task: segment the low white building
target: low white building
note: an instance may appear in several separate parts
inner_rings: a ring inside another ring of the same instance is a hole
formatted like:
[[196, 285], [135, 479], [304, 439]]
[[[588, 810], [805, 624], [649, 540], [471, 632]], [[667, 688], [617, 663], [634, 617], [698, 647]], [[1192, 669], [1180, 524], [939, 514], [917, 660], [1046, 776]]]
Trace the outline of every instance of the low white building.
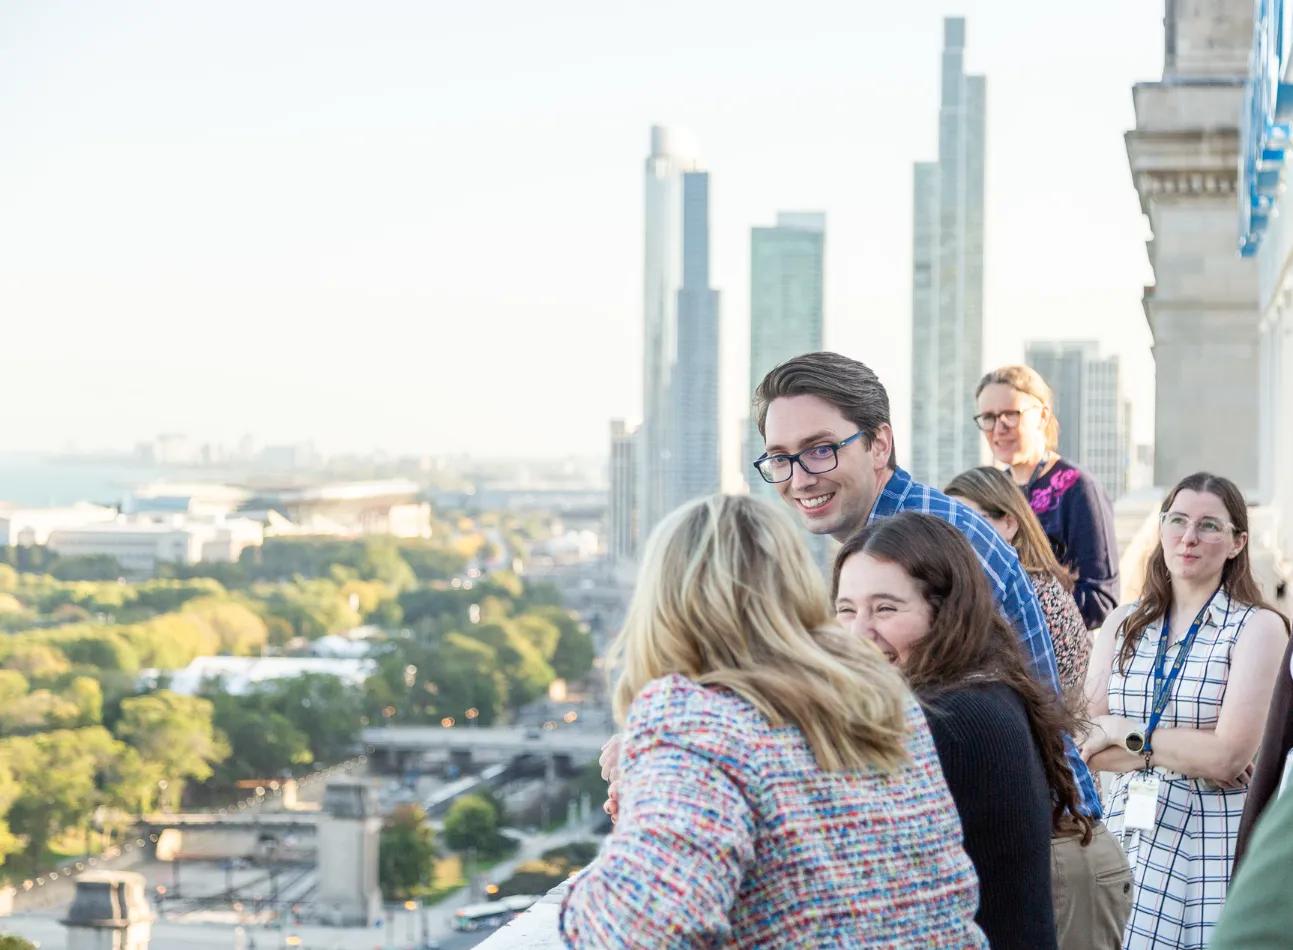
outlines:
[[[220, 681], [227, 692], [237, 695], [246, 694], [262, 684], [307, 674], [329, 675], [337, 678], [345, 685], [358, 688], [377, 670], [375, 660], [359, 658], [210, 656], [196, 658], [186, 668], [167, 672], [170, 691], [186, 695], [194, 695], [200, 691], [204, 683]], [[140, 675], [147, 684], [156, 685], [164, 676], [163, 670], [144, 670]]]
[[404, 538], [429, 538], [431, 534], [431, 506], [420, 499], [420, 488], [416, 483], [399, 479], [363, 482], [334, 482], [311, 486], [297, 486], [262, 490], [244, 504], [241, 512], [265, 522], [273, 512], [287, 521], [271, 532], [277, 534], [327, 535], [341, 537], [388, 535]]
[[79, 503], [71, 506], [40, 508], [32, 508], [0, 505], [0, 546], [30, 546], [47, 544], [51, 532], [62, 529], [76, 529], [111, 523], [117, 519], [116, 509], [87, 503]]
[[127, 572], [151, 572], [162, 562], [189, 564], [201, 562], [235, 562], [246, 548], [263, 544], [263, 530], [260, 524], [249, 519], [235, 518], [205, 521], [178, 516], [171, 517], [155, 520], [138, 517], [118, 517], [115, 521], [58, 528], [50, 531], [44, 542], [53, 551], [63, 556], [111, 555]]

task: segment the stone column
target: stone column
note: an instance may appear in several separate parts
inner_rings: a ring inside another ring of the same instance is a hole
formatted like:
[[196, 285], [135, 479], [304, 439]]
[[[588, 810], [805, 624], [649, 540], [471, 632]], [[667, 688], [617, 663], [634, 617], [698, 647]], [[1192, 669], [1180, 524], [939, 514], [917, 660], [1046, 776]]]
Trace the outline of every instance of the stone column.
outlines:
[[136, 872], [100, 871], [84, 873], [77, 880], [74, 900], [63, 923], [68, 929], [67, 950], [145, 950], [149, 946], [153, 916], [149, 909], [144, 891], [144, 877]]
[[1144, 291], [1144, 310], [1151, 329], [1156, 367], [1155, 482], [1165, 488], [1190, 472], [1204, 469], [1225, 475], [1249, 491], [1258, 487], [1259, 348], [1258, 277], [1254, 259], [1240, 257], [1237, 194], [1240, 143], [1239, 130], [1252, 36], [1253, 6], [1244, 0], [1168, 0], [1165, 21], [1165, 60], [1163, 81], [1136, 84], [1133, 91], [1137, 125], [1125, 138], [1133, 179], [1152, 232], [1148, 252], [1156, 283]]
[[337, 926], [372, 926], [381, 916], [381, 898], [378, 879], [378, 860], [381, 819], [370, 788], [359, 782], [332, 782], [327, 786], [317, 832], [317, 865], [319, 880], [319, 906], [323, 922]]

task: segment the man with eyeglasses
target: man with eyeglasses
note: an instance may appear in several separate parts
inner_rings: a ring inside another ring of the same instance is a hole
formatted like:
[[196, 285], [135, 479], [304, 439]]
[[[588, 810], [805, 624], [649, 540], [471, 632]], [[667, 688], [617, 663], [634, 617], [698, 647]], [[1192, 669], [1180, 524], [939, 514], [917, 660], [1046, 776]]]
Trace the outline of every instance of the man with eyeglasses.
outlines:
[[[1040, 682], [1059, 692], [1058, 677], [1051, 638], [1033, 588], [1012, 547], [978, 513], [934, 488], [919, 483], [897, 465], [887, 393], [875, 374], [864, 364], [835, 353], [823, 352], [798, 356], [769, 371], [754, 393], [753, 408], [766, 450], [753, 464], [763, 479], [773, 485], [811, 533], [846, 540], [871, 522], [910, 510], [940, 517], [961, 531], [975, 550], [1001, 610], [1014, 628]], [[1097, 820], [1094, 836], [1087, 847], [1072, 838], [1055, 837], [1052, 850], [1053, 890], [1060, 950], [1118, 946], [1130, 907], [1130, 870], [1120, 847]], [[1099, 799], [1091, 776], [1071, 738], [1066, 738], [1067, 756], [1082, 794], [1083, 810], [1095, 820], [1102, 816]]]

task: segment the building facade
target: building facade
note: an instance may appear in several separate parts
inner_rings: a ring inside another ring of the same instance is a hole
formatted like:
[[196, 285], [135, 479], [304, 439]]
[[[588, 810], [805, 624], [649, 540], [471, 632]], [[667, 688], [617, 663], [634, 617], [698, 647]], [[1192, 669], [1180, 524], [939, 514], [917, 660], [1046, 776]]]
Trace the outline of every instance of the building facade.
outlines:
[[[651, 132], [651, 151], [645, 166], [643, 361], [643, 419], [639, 438], [638, 529], [644, 537], [667, 511], [689, 498], [718, 489], [718, 295], [709, 286], [708, 174], [698, 171], [693, 147], [685, 133], [656, 125]], [[703, 445], [712, 438], [712, 449]]]
[[623, 420], [612, 420], [610, 426], [610, 452], [607, 545], [607, 556], [615, 563], [629, 562], [635, 557], [638, 543], [638, 503], [636, 486], [638, 470], [637, 447], [638, 430], [629, 428]]
[[1153, 236], [1147, 247], [1156, 282], [1144, 292], [1144, 309], [1152, 334], [1156, 370], [1154, 480], [1164, 487], [1200, 469], [1224, 473], [1246, 489], [1256, 489], [1258, 480], [1259, 322], [1256, 263], [1237, 254], [1240, 238], [1236, 209], [1240, 160], [1240, 130], [1253, 34], [1253, 3], [1239, 0], [1173, 0], [1166, 5], [1163, 80], [1136, 84], [1133, 91], [1137, 127], [1125, 136], [1132, 177]]
[[979, 462], [982, 440], [972, 420], [972, 392], [982, 372], [984, 232], [985, 77], [966, 74], [964, 67], [965, 19], [948, 17], [944, 22], [944, 47], [942, 55], [938, 161], [917, 163], [914, 170], [912, 309], [912, 429], [911, 466], [915, 476], [938, 485]]
[[694, 170], [683, 175], [683, 281], [677, 293], [677, 347], [670, 385], [671, 395], [668, 426], [672, 434], [665, 472], [666, 482], [664, 494], [666, 512], [694, 498], [717, 493], [721, 486], [721, 463], [719, 421], [719, 293], [710, 286], [709, 173]]
[[1258, 498], [1270, 511], [1271, 541], [1286, 563], [1293, 560], [1293, 478], [1289, 477], [1293, 464], [1293, 202], [1287, 192], [1291, 178], [1288, 161], [1289, 137], [1293, 127], [1289, 118], [1293, 105], [1293, 4], [1279, 0], [1261, 0], [1256, 9], [1242, 128], [1241, 180], [1238, 198], [1240, 217], [1240, 249], [1257, 266], [1258, 338], [1257, 404]]
[[1129, 407], [1123, 398], [1119, 357], [1102, 358], [1095, 341], [1033, 341], [1026, 344], [1026, 362], [1044, 377], [1054, 393], [1056, 414], [1060, 425], [1059, 453], [1083, 467], [1102, 484], [1112, 500], [1125, 493], [1131, 457]]
[[[823, 349], [823, 313], [825, 214], [813, 212], [781, 212], [773, 227], [756, 227], [751, 230], [750, 261], [750, 344], [749, 393], [753, 391], [773, 367], [796, 355]], [[750, 464], [764, 449], [755, 418], [749, 419], [740, 463], [751, 492], [775, 498], [775, 490], [766, 484]]]

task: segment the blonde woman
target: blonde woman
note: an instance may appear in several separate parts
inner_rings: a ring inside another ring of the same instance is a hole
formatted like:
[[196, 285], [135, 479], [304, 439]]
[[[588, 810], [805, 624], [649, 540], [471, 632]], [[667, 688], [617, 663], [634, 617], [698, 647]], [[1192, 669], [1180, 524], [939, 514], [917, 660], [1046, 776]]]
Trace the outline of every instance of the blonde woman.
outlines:
[[978, 903], [977, 880], [961, 844], [961, 831], [925, 720], [898, 673], [877, 650], [833, 625], [823, 581], [792, 525], [774, 507], [749, 497], [717, 496], [680, 507], [658, 526], [647, 546], [638, 584], [614, 654], [623, 671], [613, 701], [624, 730], [615, 790], [618, 820], [597, 861], [574, 881], [561, 910], [560, 933], [571, 947], [984, 947], [985, 939], [973, 920]]
[[1098, 628], [1119, 598], [1117, 549], [1112, 506], [1104, 488], [1089, 474], [1059, 454], [1059, 422], [1055, 409], [1054, 394], [1041, 375], [1028, 366], [1016, 365], [996, 369], [981, 378], [975, 393], [977, 411], [974, 417], [995, 460], [1003, 466], [1024, 494], [1037, 517], [1058, 560], [1075, 573], [1074, 597], [1089, 629]]
[[1082, 692], [1089, 660], [1092, 640], [1072, 593], [1074, 575], [1058, 562], [1039, 522], [1023, 495], [1004, 472], [985, 466], [968, 470], [955, 477], [944, 489], [946, 495], [957, 498], [983, 516], [1003, 538], [1014, 547], [1036, 593], [1052, 639], [1062, 692], [1076, 711], [1081, 710]]

